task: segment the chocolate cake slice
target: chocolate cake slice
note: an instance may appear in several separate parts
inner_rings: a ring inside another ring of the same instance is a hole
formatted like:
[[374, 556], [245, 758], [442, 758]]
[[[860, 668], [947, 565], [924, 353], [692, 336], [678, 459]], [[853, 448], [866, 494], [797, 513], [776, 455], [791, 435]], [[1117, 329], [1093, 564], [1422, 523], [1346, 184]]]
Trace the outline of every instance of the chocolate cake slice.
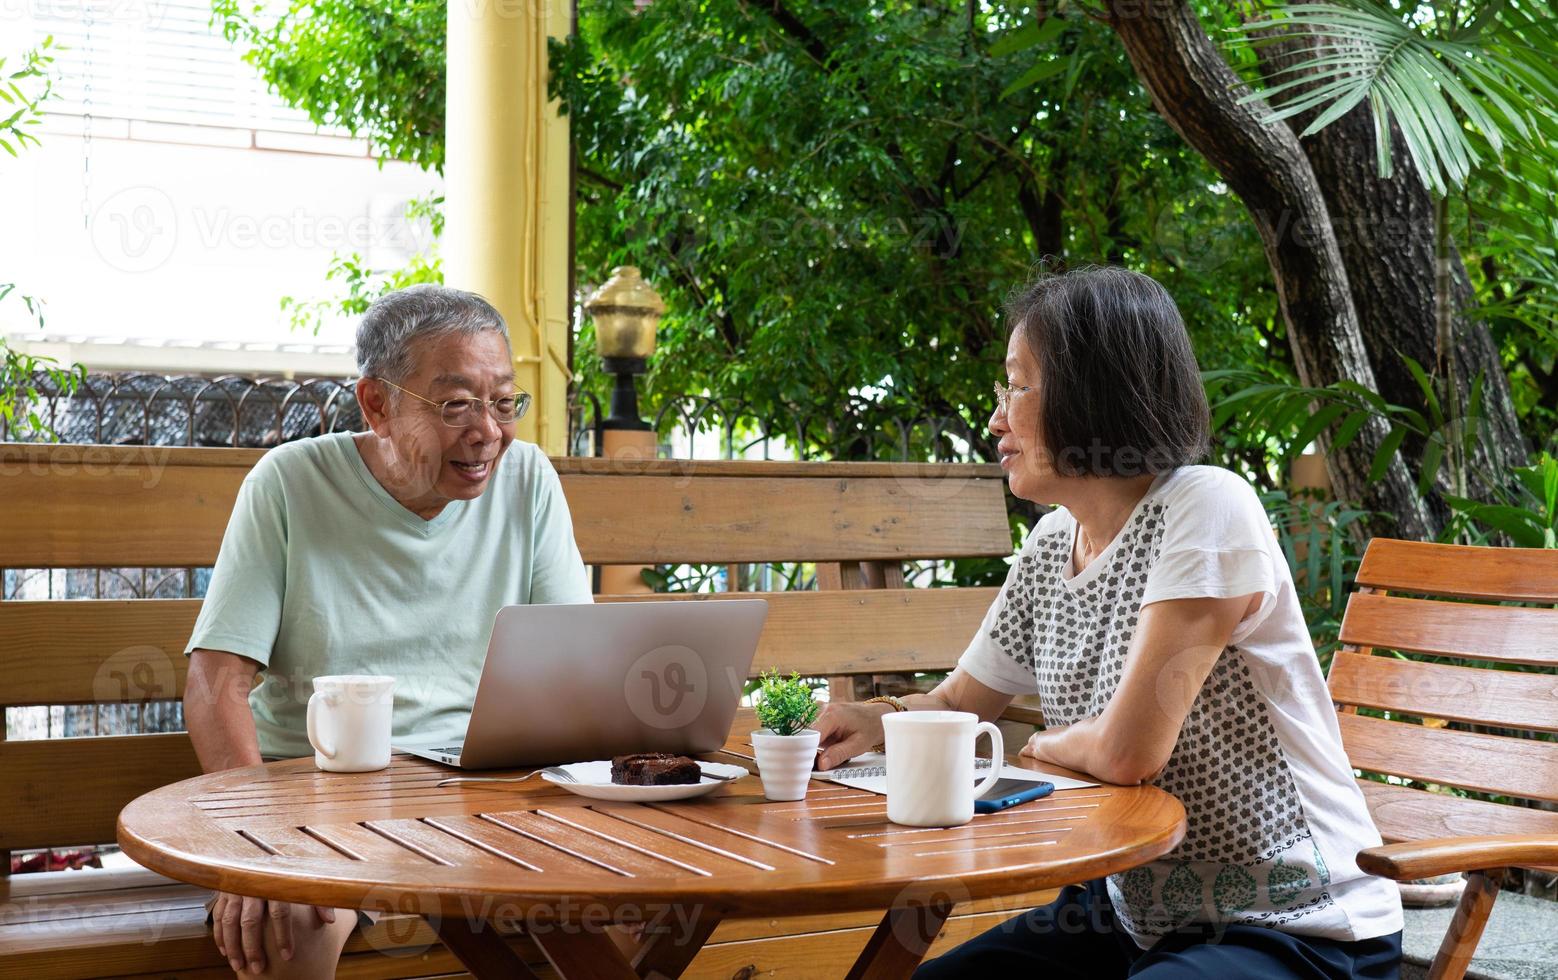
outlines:
[[611, 781], [616, 784], [633, 785], [664, 785], [695, 784], [701, 782], [702, 774], [697, 762], [688, 757], [666, 753], [642, 753], [613, 757], [611, 771]]

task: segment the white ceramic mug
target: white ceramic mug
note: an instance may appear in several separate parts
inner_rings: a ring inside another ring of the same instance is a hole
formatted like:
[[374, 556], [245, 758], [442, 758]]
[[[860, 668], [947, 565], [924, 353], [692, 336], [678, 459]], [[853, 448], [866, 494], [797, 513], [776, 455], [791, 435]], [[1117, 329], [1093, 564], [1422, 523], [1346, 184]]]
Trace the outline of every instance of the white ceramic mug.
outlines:
[[[955, 826], [969, 822], [974, 815], [974, 801], [999, 778], [1005, 748], [1000, 730], [993, 723], [981, 722], [974, 713], [953, 711], [903, 711], [883, 716], [887, 775], [887, 815], [892, 823], [925, 827]], [[988, 732], [992, 742], [992, 763], [989, 774], [975, 784], [975, 742], [980, 732]]]
[[376, 675], [331, 675], [314, 678], [314, 692], [307, 703], [306, 722], [308, 738], [315, 750], [315, 763], [320, 770], [336, 772], [366, 772], [385, 768], [389, 762], [395, 677]]

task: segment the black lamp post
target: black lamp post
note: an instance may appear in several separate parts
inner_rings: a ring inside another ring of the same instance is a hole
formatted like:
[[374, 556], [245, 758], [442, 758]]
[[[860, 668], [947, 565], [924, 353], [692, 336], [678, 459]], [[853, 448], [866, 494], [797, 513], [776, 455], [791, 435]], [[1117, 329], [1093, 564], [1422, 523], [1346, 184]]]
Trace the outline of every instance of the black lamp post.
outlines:
[[648, 368], [647, 362], [655, 348], [655, 330], [665, 308], [663, 300], [641, 277], [637, 267], [623, 266], [614, 269], [610, 278], [585, 301], [584, 308], [595, 324], [597, 347], [604, 369], [617, 377], [610, 403], [610, 413], [601, 426], [607, 430], [649, 430], [651, 425], [640, 417], [634, 376], [644, 374]]

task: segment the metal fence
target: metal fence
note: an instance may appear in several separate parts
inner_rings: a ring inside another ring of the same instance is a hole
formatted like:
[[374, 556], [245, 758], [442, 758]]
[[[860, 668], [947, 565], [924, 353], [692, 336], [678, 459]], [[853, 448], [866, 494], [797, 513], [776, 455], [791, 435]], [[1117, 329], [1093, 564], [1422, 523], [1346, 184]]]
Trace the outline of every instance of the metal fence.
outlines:
[[36, 375], [33, 384], [39, 395], [29, 408], [48, 428], [43, 430], [0, 422], [0, 441], [47, 441], [123, 445], [269, 447], [300, 438], [336, 431], [361, 429], [362, 419], [350, 382], [338, 379], [287, 380], [233, 376], [126, 374], [88, 374], [73, 393], [63, 393], [48, 374]]

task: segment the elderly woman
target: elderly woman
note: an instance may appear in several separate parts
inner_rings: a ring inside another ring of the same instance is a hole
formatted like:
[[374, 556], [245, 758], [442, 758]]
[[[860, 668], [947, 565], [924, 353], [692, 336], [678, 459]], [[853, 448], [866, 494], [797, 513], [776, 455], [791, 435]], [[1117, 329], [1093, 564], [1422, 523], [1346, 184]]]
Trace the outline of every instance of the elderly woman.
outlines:
[[[367, 311], [357, 331], [357, 398], [369, 431], [336, 433], [280, 446], [265, 455], [243, 482], [187, 652], [191, 657], [185, 704], [186, 724], [204, 771], [210, 772], [312, 753], [305, 731], [305, 707], [313, 677], [326, 674], [395, 675], [394, 734], [464, 730], [497, 609], [514, 603], [590, 603], [591, 594], [558, 478], [538, 446], [514, 442], [516, 424], [531, 397], [516, 387], [506, 326], [500, 314], [478, 295], [438, 286], [417, 286], [384, 296]], [[360, 914], [223, 894], [214, 899], [212, 921], [216, 944], [238, 973], [329, 977]]]
[[915, 976], [1220, 977], [1384, 978], [1398, 976], [1402, 914], [1395, 884], [1360, 872], [1354, 854], [1380, 842], [1352, 774], [1289, 571], [1255, 491], [1234, 472], [1196, 464], [1208, 439], [1208, 411], [1186, 331], [1172, 298], [1150, 277], [1106, 267], [1039, 279], [1010, 300], [1006, 376], [989, 423], [1013, 494], [1053, 507], [1029, 534], [982, 625], [950, 677], [929, 694], [828, 706], [817, 722], [823, 736], [818, 768], [829, 769], [882, 740], [882, 715], [895, 710], [954, 709], [994, 719], [1016, 694], [1038, 694], [1047, 725], [1024, 746], [1022, 755], [1121, 784], [1152, 782], [1183, 802], [1189, 827], [1182, 843], [1160, 861], [1066, 889], [1054, 903], [1019, 916], [924, 965]]

